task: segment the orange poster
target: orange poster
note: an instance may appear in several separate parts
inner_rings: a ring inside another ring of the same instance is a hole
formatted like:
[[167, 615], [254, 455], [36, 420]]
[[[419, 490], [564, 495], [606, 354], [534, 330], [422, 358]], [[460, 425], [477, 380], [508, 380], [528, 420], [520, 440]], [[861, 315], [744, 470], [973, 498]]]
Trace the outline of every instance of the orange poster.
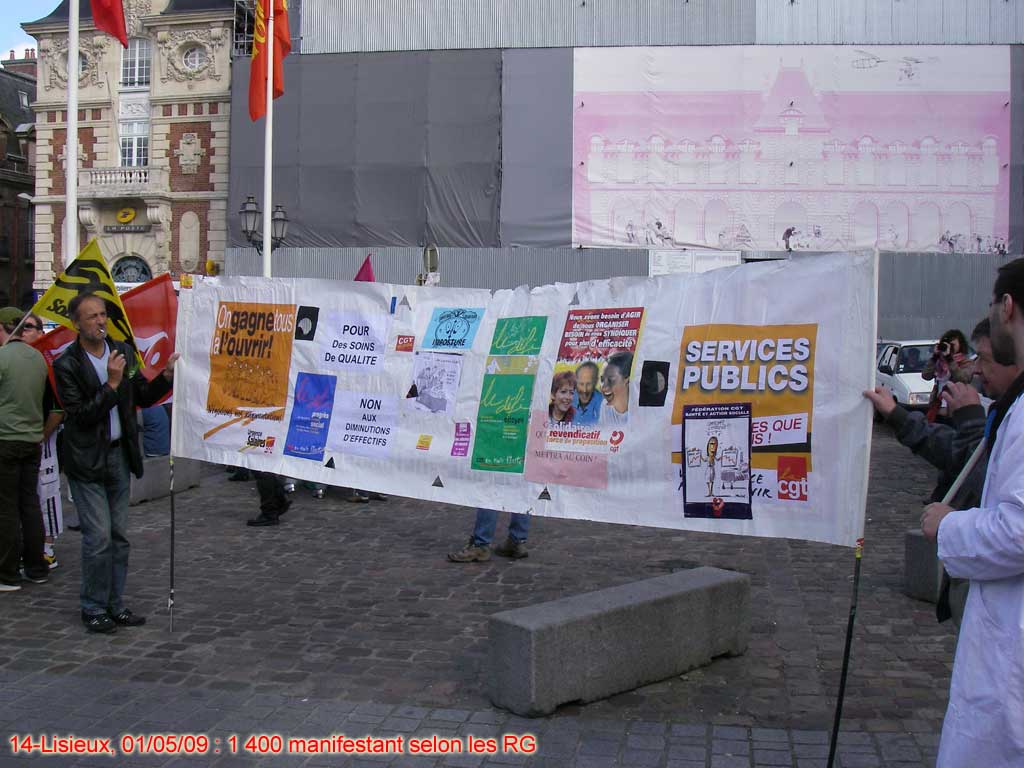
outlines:
[[[686, 327], [680, 347], [679, 371], [672, 417], [673, 425], [682, 425], [684, 406], [747, 403], [751, 404], [751, 468], [773, 471], [800, 461], [804, 472], [810, 471], [816, 324], [760, 325], [711, 324]], [[680, 464], [681, 456], [679, 445], [673, 453], [673, 461]]]
[[287, 398], [296, 309], [295, 305], [230, 302], [219, 302], [210, 352], [210, 376], [206, 408], [209, 412], [279, 421], [283, 419]]

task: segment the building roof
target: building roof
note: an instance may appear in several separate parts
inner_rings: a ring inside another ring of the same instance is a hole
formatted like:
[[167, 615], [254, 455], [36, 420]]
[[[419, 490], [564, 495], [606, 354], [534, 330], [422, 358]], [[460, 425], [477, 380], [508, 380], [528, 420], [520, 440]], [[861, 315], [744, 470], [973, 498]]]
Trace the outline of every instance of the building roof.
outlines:
[[[171, 0], [161, 15], [217, 10], [223, 11], [232, 10], [234, 6], [234, 0]], [[69, 10], [70, 0], [62, 0], [59, 4], [51, 13], [46, 16], [31, 22], [27, 22], [28, 25], [66, 20], [69, 16]], [[79, 8], [79, 15], [81, 20], [92, 20], [91, 3], [87, 0], [81, 0]]]
[[34, 80], [19, 74], [0, 69], [0, 115], [11, 127], [35, 122], [35, 118], [31, 107], [22, 107], [18, 92], [22, 91], [28, 95], [29, 103], [35, 100], [36, 92], [36, 84]]
[[163, 12], [163, 15], [175, 13], [183, 13], [203, 11], [233, 10], [234, 6], [234, 0], [170, 0], [167, 7]]
[[[32, 22], [26, 22], [26, 24], [34, 24], [48, 22], [54, 22], [68, 19], [70, 0], [62, 0], [59, 4], [51, 13]], [[80, 2], [79, 11], [80, 20], [92, 20], [91, 3], [87, 1], [85, 2]]]

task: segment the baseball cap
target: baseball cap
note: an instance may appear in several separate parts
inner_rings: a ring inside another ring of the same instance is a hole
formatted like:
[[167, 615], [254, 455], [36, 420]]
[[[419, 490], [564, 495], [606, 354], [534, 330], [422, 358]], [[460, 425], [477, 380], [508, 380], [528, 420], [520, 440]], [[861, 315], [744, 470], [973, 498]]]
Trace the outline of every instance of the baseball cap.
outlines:
[[19, 322], [23, 318], [26, 313], [22, 310], [16, 307], [5, 307], [0, 310], [0, 324], [6, 325], [15, 324]]

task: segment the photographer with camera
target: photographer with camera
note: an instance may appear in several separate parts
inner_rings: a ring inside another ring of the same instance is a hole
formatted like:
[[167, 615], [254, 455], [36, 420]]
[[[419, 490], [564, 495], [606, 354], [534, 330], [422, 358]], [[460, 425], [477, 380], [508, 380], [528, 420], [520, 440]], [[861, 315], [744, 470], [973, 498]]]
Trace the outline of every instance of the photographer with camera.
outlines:
[[964, 335], [959, 329], [951, 329], [944, 333], [935, 347], [930, 360], [926, 363], [921, 375], [924, 380], [935, 380], [935, 385], [932, 391], [927, 417], [928, 422], [935, 422], [942, 404], [940, 394], [947, 384], [952, 382], [970, 384], [974, 374], [973, 365], [967, 358], [968, 343]]

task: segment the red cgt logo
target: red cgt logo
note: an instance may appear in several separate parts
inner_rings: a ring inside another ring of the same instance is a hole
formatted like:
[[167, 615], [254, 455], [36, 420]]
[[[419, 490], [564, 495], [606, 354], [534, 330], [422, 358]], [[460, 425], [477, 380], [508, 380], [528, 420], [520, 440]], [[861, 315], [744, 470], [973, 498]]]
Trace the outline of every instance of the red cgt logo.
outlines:
[[724, 509], [725, 503], [723, 499], [718, 497], [714, 497], [711, 503], [713, 515], [717, 517], [721, 516]]
[[793, 456], [779, 456], [777, 467], [777, 496], [780, 500], [807, 501], [808, 494], [807, 462], [805, 457]]
[[613, 431], [609, 439], [609, 443], [613, 446], [619, 446], [623, 442], [624, 438], [624, 433], [621, 431]]

